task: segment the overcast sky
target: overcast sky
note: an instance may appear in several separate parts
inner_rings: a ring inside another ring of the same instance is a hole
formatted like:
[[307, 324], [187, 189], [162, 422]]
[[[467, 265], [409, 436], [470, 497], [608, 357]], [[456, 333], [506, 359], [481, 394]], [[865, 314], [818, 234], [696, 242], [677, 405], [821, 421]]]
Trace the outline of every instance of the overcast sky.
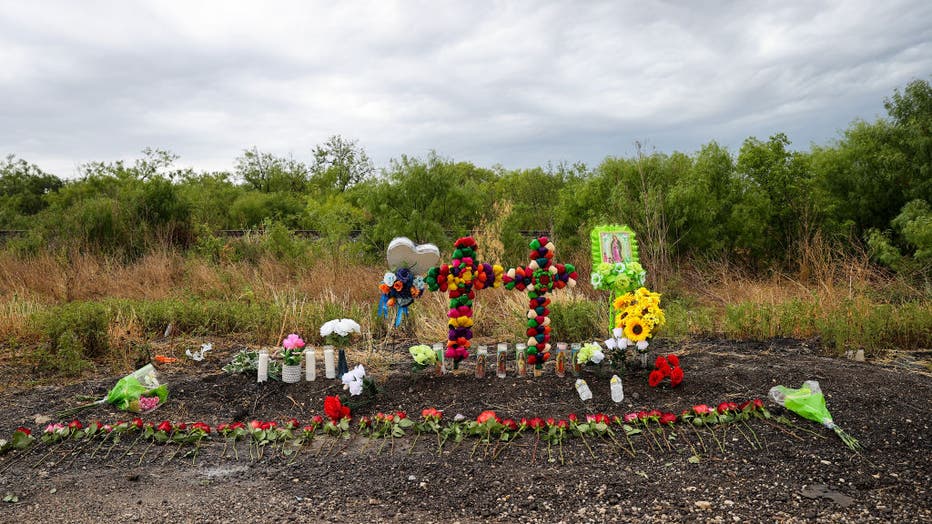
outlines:
[[932, 3], [928, 0], [815, 2], [439, 2], [97, 2], [0, 0], [0, 154], [14, 153], [60, 176], [74, 176], [78, 164], [94, 160], [134, 159], [148, 145], [180, 154], [179, 164], [201, 170], [229, 170], [243, 149], [251, 147], [308, 161], [312, 147], [335, 133], [358, 140], [379, 167], [403, 154], [423, 157], [432, 149], [449, 158], [514, 168], [577, 160], [594, 166], [607, 155], [631, 155], [636, 139], [659, 151], [693, 151], [713, 139], [735, 151], [746, 137], [786, 132], [799, 150], [830, 141], [855, 118], [872, 120], [884, 114], [883, 99], [914, 78], [929, 79], [932, 72]]

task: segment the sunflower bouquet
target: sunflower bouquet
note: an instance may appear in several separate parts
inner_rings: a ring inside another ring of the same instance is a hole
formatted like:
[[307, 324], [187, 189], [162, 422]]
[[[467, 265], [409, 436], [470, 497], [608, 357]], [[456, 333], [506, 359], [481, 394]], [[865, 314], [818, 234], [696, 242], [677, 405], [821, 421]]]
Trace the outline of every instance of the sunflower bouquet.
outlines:
[[649, 343], [649, 339], [655, 335], [658, 329], [666, 323], [664, 311], [660, 306], [661, 294], [650, 291], [643, 286], [633, 292], [629, 292], [617, 297], [613, 302], [615, 344], [619, 350], [624, 350], [630, 345], [634, 345], [640, 353], [646, 353]]

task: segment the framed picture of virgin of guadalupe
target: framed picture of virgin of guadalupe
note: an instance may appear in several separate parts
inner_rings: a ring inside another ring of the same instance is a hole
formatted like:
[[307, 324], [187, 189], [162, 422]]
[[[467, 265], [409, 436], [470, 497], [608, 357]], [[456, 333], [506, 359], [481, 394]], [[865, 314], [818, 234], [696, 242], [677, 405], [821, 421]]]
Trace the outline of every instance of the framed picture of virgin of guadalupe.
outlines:
[[637, 246], [634, 233], [628, 226], [609, 225], [595, 227], [591, 234], [593, 268], [604, 263], [608, 264], [638, 262]]

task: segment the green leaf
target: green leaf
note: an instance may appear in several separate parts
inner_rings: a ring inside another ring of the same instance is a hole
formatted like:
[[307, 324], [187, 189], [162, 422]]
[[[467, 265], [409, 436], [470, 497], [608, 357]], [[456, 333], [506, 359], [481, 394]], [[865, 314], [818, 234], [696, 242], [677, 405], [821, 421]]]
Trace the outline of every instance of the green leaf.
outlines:
[[688, 462], [691, 463], [696, 464], [700, 462], [700, 457], [697, 455], [693, 455], [688, 458]]
[[411, 427], [415, 424], [414, 423], [411, 419], [406, 418], [399, 420], [398, 425], [403, 428], [407, 428]]
[[35, 439], [31, 436], [24, 433], [20, 431], [15, 431], [13, 437], [11, 444], [14, 449], [21, 450], [25, 449], [31, 446]]

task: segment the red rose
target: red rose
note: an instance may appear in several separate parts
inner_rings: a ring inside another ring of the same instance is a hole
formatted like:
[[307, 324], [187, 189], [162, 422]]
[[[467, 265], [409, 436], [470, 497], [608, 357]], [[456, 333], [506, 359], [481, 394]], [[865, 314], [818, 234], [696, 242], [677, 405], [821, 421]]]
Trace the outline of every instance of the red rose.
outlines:
[[544, 423], [543, 419], [539, 417], [535, 417], [535, 418], [530, 419], [528, 426], [536, 430], [542, 428], [544, 424]]
[[727, 402], [723, 402], [718, 405], [717, 410], [720, 415], [729, 411], [729, 405]]
[[648, 417], [657, 418], [659, 418], [662, 414], [659, 410], [655, 409], [648, 412]]
[[671, 377], [672, 373], [672, 370], [670, 366], [666, 364], [665, 364], [661, 366], [656, 369], [661, 373], [664, 378]]
[[659, 422], [666, 425], [673, 424], [677, 420], [677, 416], [672, 413], [663, 413], [660, 417]]
[[640, 411], [638, 412], [637, 413], [637, 417], [639, 420], [643, 420], [648, 418], [650, 414], [646, 411]]
[[245, 423], [239, 422], [235, 422], [231, 424], [230, 429], [232, 430], [236, 430], [245, 429], [246, 427]]
[[639, 418], [637, 413], [628, 413], [624, 415], [623, 420], [626, 423], [630, 423], [635, 421]]
[[397, 411], [396, 413], [396, 417], [400, 420], [407, 418], [406, 412], [404, 411]]
[[649, 375], [649, 383], [650, 387], [656, 387], [663, 381], [664, 377], [661, 371], [657, 370], [653, 370]]
[[557, 426], [562, 429], [566, 429], [568, 424], [566, 420], [562, 420], [562, 419], [558, 421]]
[[82, 424], [79, 420], [75, 419], [67, 425], [69, 429], [78, 430], [83, 429], [83, 425]]
[[256, 430], [261, 429], [263, 423], [257, 420], [253, 420], [249, 422], [249, 426], [251, 429]]
[[143, 425], [143, 421], [142, 419], [137, 417], [132, 420], [132, 424], [138, 429], [142, 429]]
[[20, 432], [26, 435], [26, 436], [30, 436], [31, 434], [31, 430], [27, 428], [21, 426], [16, 429], [15, 432]]
[[666, 358], [670, 365], [675, 368], [680, 366], [679, 360], [677, 356], [673, 354], [669, 354]]
[[176, 429], [182, 431], [188, 430], [187, 429], [187, 424], [185, 423], [180, 423], [176, 425]]
[[290, 429], [294, 429], [298, 427], [299, 423], [297, 419], [295, 418], [290, 418], [286, 423], [286, 428]]
[[692, 409], [698, 415], [706, 415], [711, 413], [711, 409], [708, 405], [703, 404], [699, 405], [694, 405]]
[[752, 401], [754, 406], [757, 409], [762, 409], [764, 408], [764, 404], [762, 400], [758, 398], [756, 398]]
[[210, 426], [205, 423], [201, 422], [197, 422], [192, 425], [192, 429], [194, 430], [198, 430], [203, 432], [206, 434], [210, 434], [211, 430]]
[[157, 431], [167, 433], [172, 431], [172, 424], [168, 421], [162, 421], [156, 428]]
[[675, 387], [679, 385], [683, 381], [684, 375], [682, 368], [678, 367], [674, 367], [671, 373], [671, 386]]
[[552, 426], [555, 425], [556, 422], [554, 418], [552, 417], [551, 417], [547, 419], [546, 422], [548, 426]]
[[351, 418], [350, 408], [344, 405], [343, 406], [338, 396], [329, 396], [325, 398], [324, 407], [325, 414], [336, 424], [344, 418]]
[[501, 423], [509, 430], [514, 431], [518, 429], [518, 424], [512, 419], [506, 419]]
[[665, 366], [669, 366], [669, 364], [666, 359], [662, 356], [658, 356], [655, 361], [655, 369], [659, 369]]
[[495, 411], [491, 410], [487, 410], [482, 412], [477, 418], [477, 422], [480, 424], [484, 424], [486, 422], [490, 420], [498, 420]]
[[576, 423], [578, 419], [577, 415], [575, 414], [569, 414], [568, 416], [568, 420], [571, 422]]

